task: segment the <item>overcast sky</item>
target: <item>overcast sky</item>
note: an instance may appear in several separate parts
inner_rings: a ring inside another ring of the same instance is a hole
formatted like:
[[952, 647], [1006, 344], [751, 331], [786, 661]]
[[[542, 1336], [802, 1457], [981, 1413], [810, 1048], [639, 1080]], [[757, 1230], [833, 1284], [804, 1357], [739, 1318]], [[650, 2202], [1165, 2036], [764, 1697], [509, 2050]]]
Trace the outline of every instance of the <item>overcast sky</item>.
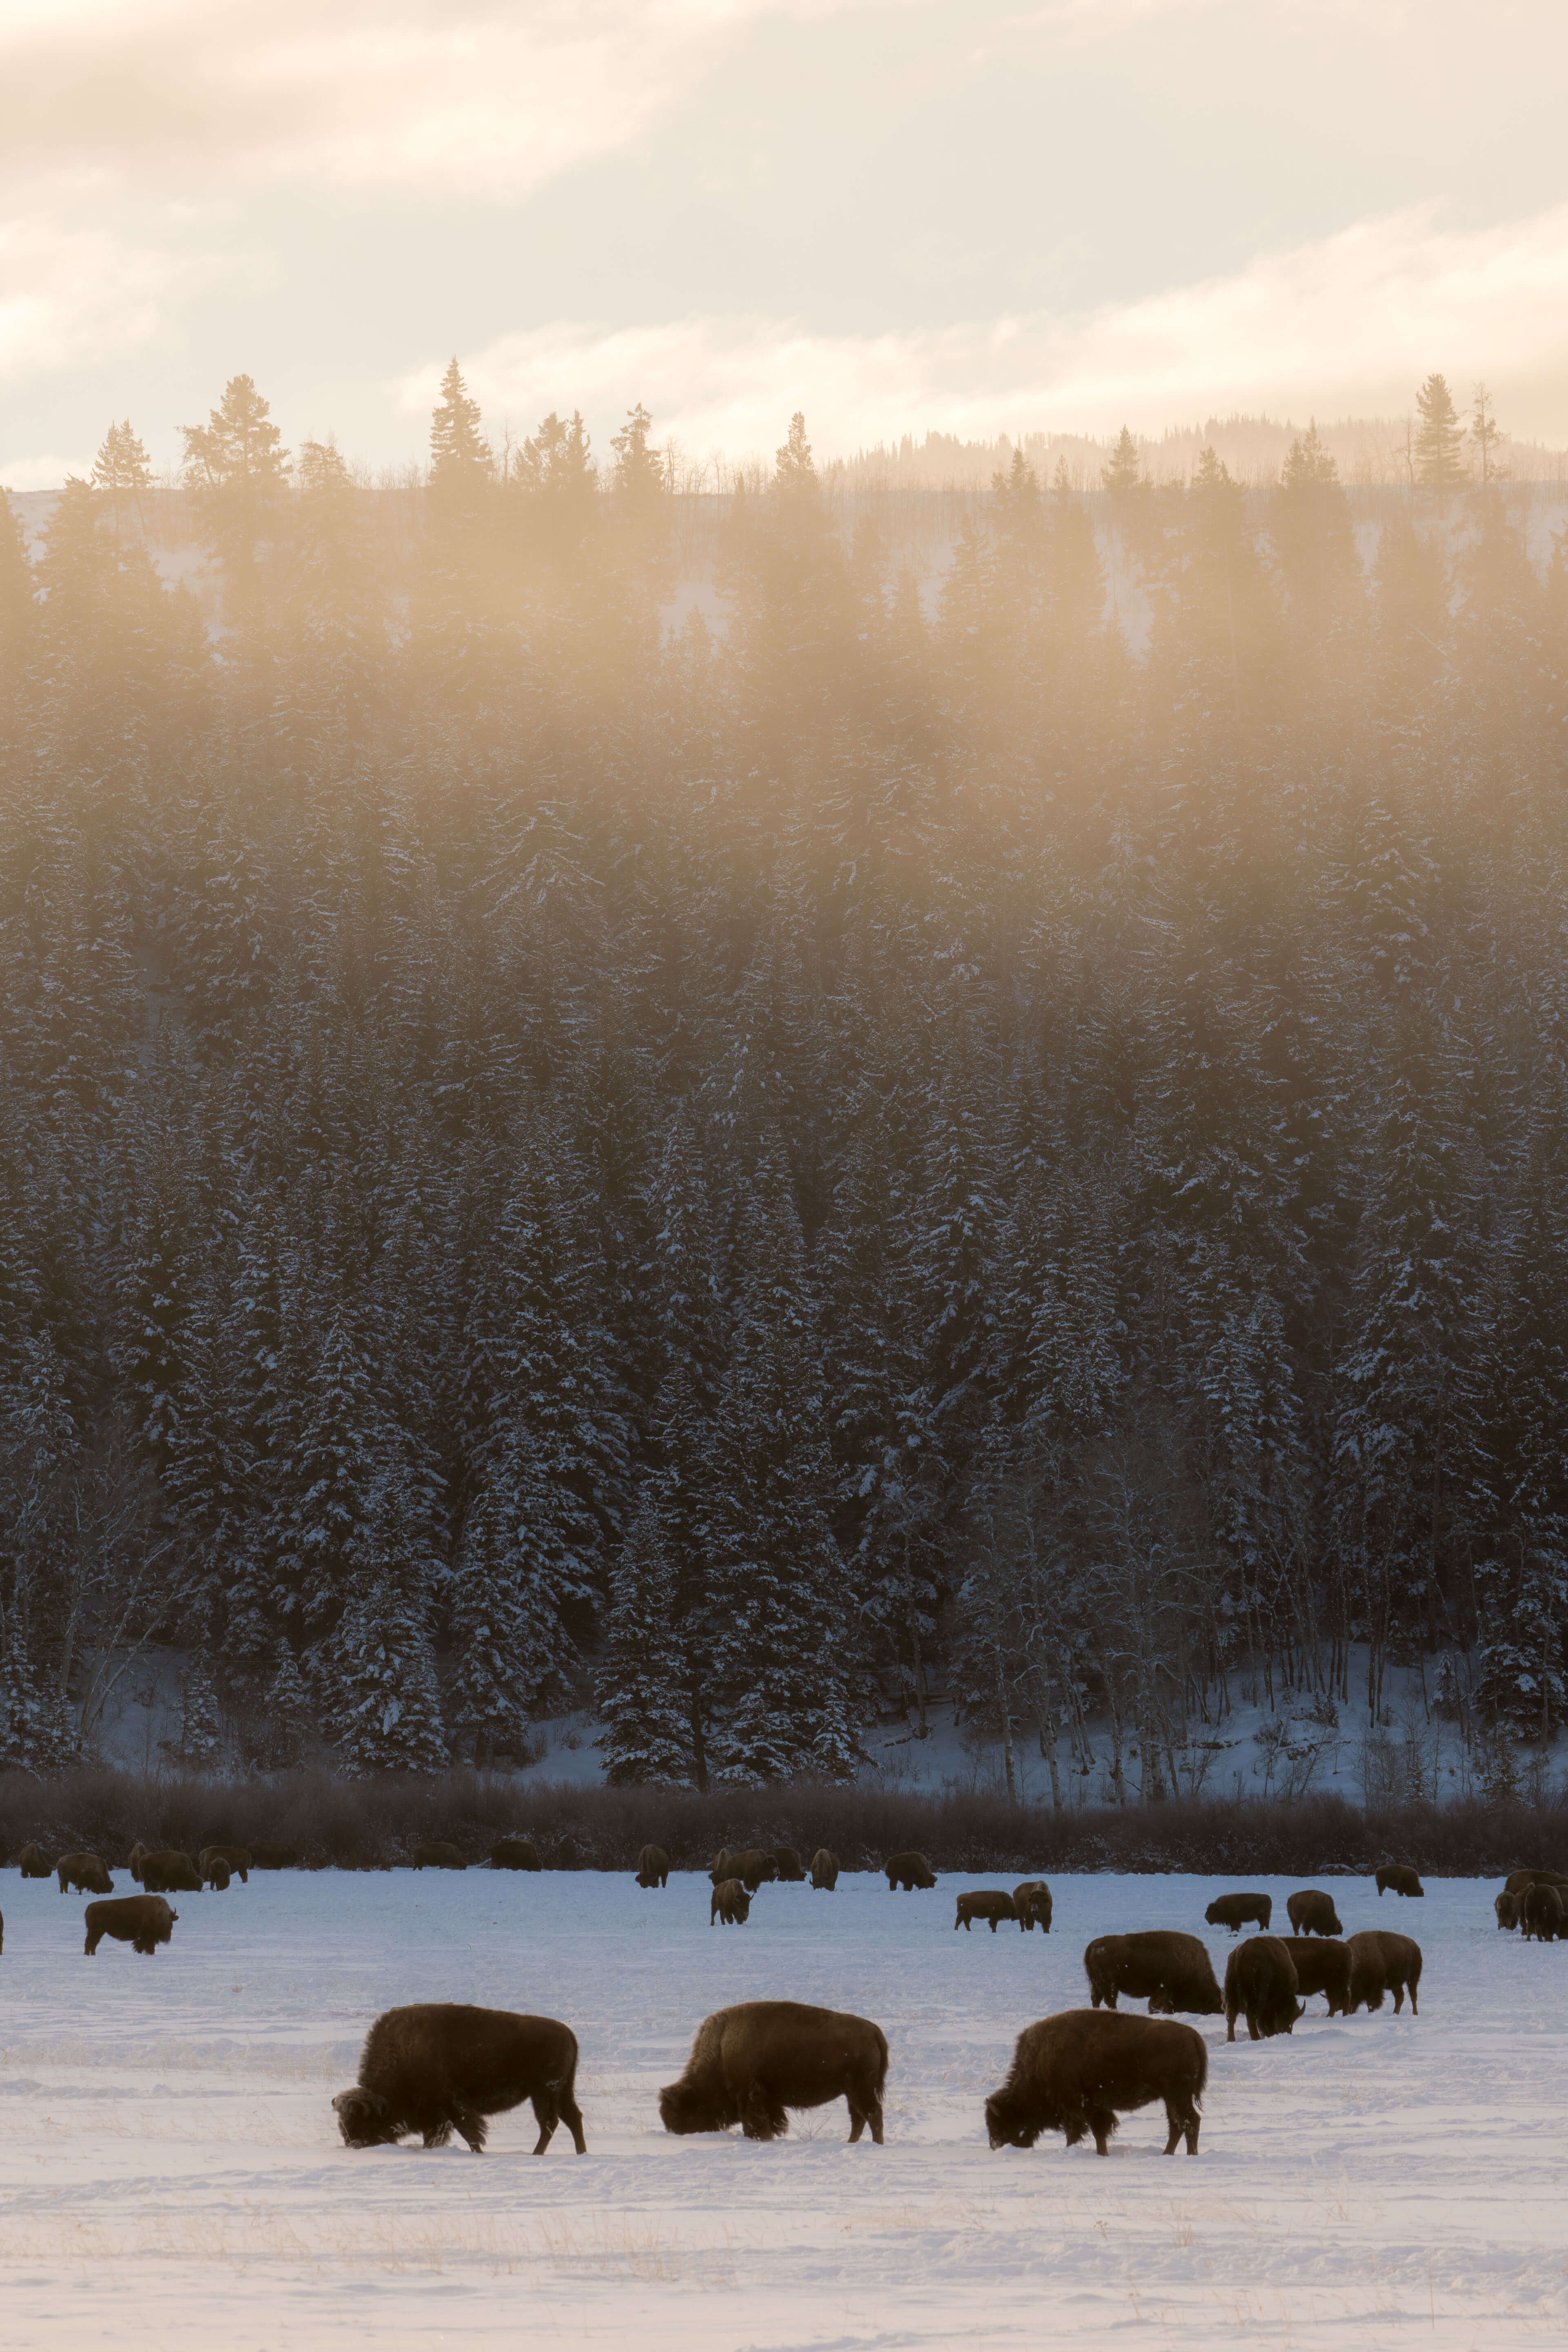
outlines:
[[290, 441], [330, 435], [379, 466], [422, 455], [435, 379], [455, 351], [498, 434], [579, 404], [600, 445], [639, 397], [692, 456], [770, 452], [797, 405], [823, 453], [925, 430], [1160, 429], [1231, 409], [1403, 415], [1424, 373], [1443, 369], [1463, 400], [1483, 376], [1514, 430], [1568, 441], [1568, 5], [1563, 0], [0, 0], [0, 482], [42, 488], [89, 463], [110, 417], [129, 415], [162, 465], [237, 371], [254, 374]]

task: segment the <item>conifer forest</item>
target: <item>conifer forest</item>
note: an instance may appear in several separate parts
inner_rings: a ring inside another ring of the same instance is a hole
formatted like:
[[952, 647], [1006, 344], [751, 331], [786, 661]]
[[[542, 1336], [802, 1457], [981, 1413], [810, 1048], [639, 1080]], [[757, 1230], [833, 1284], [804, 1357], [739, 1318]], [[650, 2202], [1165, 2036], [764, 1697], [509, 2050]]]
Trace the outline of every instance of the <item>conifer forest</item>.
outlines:
[[496, 448], [454, 362], [417, 482], [370, 485], [328, 444], [287, 449], [255, 384], [237, 376], [162, 486], [126, 423], [33, 532], [0, 500], [0, 1761], [44, 1771], [94, 1754], [107, 1706], [154, 1648], [187, 1661], [184, 1763], [215, 1751], [220, 1714], [247, 1765], [370, 1774], [524, 1759], [540, 1718], [590, 1710], [612, 1781], [690, 1786], [849, 1778], [865, 1723], [949, 1700], [1013, 1756], [1098, 1749], [1118, 1798], [1197, 1792], [1204, 1744], [1246, 1677], [1371, 1721], [1396, 1668], [1478, 1738], [1549, 1746], [1568, 1706], [1568, 536], [1530, 535], [1528, 493], [1431, 436], [1420, 479], [1352, 492], [1312, 432], [1262, 484], [1204, 455], [1184, 484], [1151, 485], [1129, 436], [1095, 482], [1040, 478], [1020, 453], [956, 510], [946, 560], [920, 580], [903, 558], [907, 504], [832, 496], [797, 416], [773, 465], [700, 501], [678, 497], [643, 409], [598, 453], [575, 416]]

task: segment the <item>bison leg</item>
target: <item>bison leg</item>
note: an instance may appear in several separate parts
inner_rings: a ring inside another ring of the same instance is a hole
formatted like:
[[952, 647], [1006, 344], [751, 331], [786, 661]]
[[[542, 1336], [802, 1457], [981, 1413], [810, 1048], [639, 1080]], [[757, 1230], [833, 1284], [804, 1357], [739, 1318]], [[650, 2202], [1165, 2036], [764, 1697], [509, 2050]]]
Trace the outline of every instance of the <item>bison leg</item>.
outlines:
[[741, 2120], [743, 2136], [752, 2140], [768, 2141], [784, 2135], [788, 2128], [787, 2114], [761, 2084], [753, 2084], [747, 2092], [741, 2105]]
[[991, 1919], [990, 1923], [991, 1932], [995, 1935], [999, 1922], [998, 1917], [994, 1916]]
[[1249, 2039], [1255, 2042], [1264, 2037], [1259, 2020], [1259, 2012], [1249, 2007], [1245, 2013]]
[[1412, 2010], [1413, 2015], [1418, 2015], [1417, 1981], [1413, 1979], [1409, 1985]]
[[1109, 2155], [1109, 2140], [1118, 2127], [1118, 2117], [1113, 2109], [1102, 2106], [1091, 2106], [1088, 2111], [1089, 2126], [1094, 2137], [1097, 2153], [1103, 2157]]
[[1236, 2023], [1238, 2011], [1226, 2007], [1227, 2032], [1226, 2036], [1227, 2042], [1234, 2042], [1236, 2039]]
[[560, 2118], [564, 2121], [572, 2134], [576, 2153], [583, 2156], [587, 2153], [583, 2116], [573, 2095], [568, 2092], [562, 2094], [559, 2102]]
[[89, 1957], [95, 1956], [101, 1935], [101, 1930], [92, 1930], [88, 1933], [84, 1948], [85, 1956]]

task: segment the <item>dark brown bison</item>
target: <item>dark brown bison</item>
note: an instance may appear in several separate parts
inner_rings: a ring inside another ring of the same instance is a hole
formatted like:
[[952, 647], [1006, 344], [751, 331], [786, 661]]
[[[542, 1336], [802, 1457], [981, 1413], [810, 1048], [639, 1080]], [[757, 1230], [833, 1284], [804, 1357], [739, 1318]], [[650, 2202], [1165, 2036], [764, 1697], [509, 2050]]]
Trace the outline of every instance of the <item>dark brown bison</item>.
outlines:
[[883, 2097], [888, 2064], [888, 2043], [880, 2028], [864, 2018], [796, 2002], [767, 2000], [739, 2004], [710, 2014], [699, 2030], [681, 2079], [659, 2091], [659, 2110], [666, 2130], [678, 2135], [724, 2130], [738, 2123], [751, 2140], [773, 2140], [788, 2130], [787, 2110], [817, 2107], [844, 2096], [851, 2118], [850, 2142], [858, 2142], [868, 2124], [874, 2143], [883, 2143]]
[[540, 1857], [531, 1840], [519, 1836], [508, 1836], [497, 1842], [489, 1850], [489, 1862], [490, 1868], [515, 1871], [540, 1872], [542, 1867]]
[[1425, 1889], [1415, 1870], [1409, 1865], [1380, 1865], [1375, 1874], [1377, 1893], [1380, 1898], [1387, 1890], [1404, 1897], [1424, 1897]]
[[180, 1850], [164, 1850], [143, 1854], [141, 1884], [148, 1894], [202, 1891], [203, 1877], [189, 1854]]
[[48, 1879], [52, 1874], [51, 1865], [40, 1848], [35, 1843], [30, 1842], [23, 1845], [18, 1857], [18, 1865], [21, 1876], [25, 1879]]
[[1536, 1884], [1525, 1895], [1522, 1910], [1524, 1939], [1552, 1940], [1563, 1937], [1565, 1933], [1563, 1891], [1543, 1884]]
[[216, 1856], [203, 1867], [204, 1883], [214, 1891], [227, 1891], [231, 1881], [231, 1874], [228, 1864], [222, 1856]]
[[1347, 1944], [1326, 1937], [1310, 1937], [1302, 1936], [1286, 1939], [1286, 1947], [1296, 1970], [1299, 1990], [1303, 2000], [1320, 1992], [1326, 1996], [1330, 2014], [1351, 2014], [1352, 1958]]
[[890, 1891], [930, 1890], [937, 1884], [936, 1875], [924, 1857], [917, 1853], [910, 1852], [894, 1855], [884, 1865]]
[[998, 1924], [1005, 1919], [1016, 1919], [1017, 1916], [1012, 1895], [1005, 1890], [977, 1890], [959, 1894], [956, 1900], [955, 1931], [960, 1927], [969, 1931], [975, 1917], [989, 1921], [992, 1934], [995, 1934]]
[[226, 1864], [231, 1874], [238, 1877], [242, 1885], [247, 1884], [253, 1856], [247, 1847], [214, 1843], [203, 1848], [197, 1859], [205, 1874], [212, 1861], [221, 1859]]
[[1370, 2012], [1382, 2009], [1385, 1990], [1394, 1990], [1395, 2015], [1402, 2011], [1405, 1990], [1409, 1990], [1413, 2014], [1418, 2014], [1418, 1988], [1422, 1969], [1422, 1950], [1413, 1938], [1390, 1931], [1369, 1930], [1357, 1933], [1348, 1939], [1352, 1961], [1351, 2011], [1364, 2005]]
[[1568, 1888], [1568, 1875], [1552, 1870], [1541, 1867], [1520, 1868], [1510, 1874], [1505, 1883], [1505, 1892], [1521, 1896], [1534, 1884], [1542, 1884], [1555, 1886], [1560, 1889]]
[[730, 1869], [730, 1857], [728, 1849], [721, 1849], [713, 1857], [709, 1866], [708, 1874], [711, 1883], [715, 1885], [732, 1874]]
[[419, 2133], [426, 2148], [445, 2146], [455, 2129], [476, 2154], [483, 2152], [489, 2117], [531, 2100], [540, 2130], [533, 2153], [544, 2153], [561, 2120], [566, 2122], [578, 2154], [586, 2154], [583, 2118], [574, 2094], [579, 2045], [570, 2028], [552, 2019], [452, 2003], [421, 2003], [390, 2010], [376, 2020], [366, 2039], [354, 2086], [331, 2101], [343, 2141], [353, 2149], [393, 2144], [406, 2134]]
[[810, 1882], [814, 1889], [825, 1891], [836, 1891], [840, 1864], [837, 1855], [825, 1847], [818, 1849], [812, 1860]]
[[716, 1923], [729, 1925], [745, 1924], [749, 1917], [751, 1895], [740, 1879], [730, 1878], [714, 1886], [710, 1902], [710, 1926]]
[[1493, 1899], [1499, 1930], [1515, 1931], [1521, 1925], [1521, 1898], [1504, 1890]]
[[793, 1847], [784, 1846], [772, 1851], [779, 1883], [804, 1883], [807, 1874], [798, 1853]]
[[1220, 1896], [1210, 1903], [1205, 1912], [1205, 1925], [1226, 1927], [1237, 1936], [1243, 1925], [1255, 1923], [1261, 1930], [1268, 1932], [1271, 1920], [1272, 1899], [1268, 1894], [1255, 1892], [1244, 1892]]
[[1198, 2153], [1201, 2098], [1207, 2078], [1207, 2050], [1197, 2030], [1173, 2021], [1078, 2010], [1063, 2012], [1030, 2025], [1018, 2036], [1008, 2078], [984, 2103], [990, 2147], [1033, 2147], [1042, 2130], [1060, 2130], [1070, 2147], [1092, 2134], [1099, 2155], [1106, 2155], [1121, 2114], [1161, 2101], [1169, 2124], [1165, 2154], [1173, 2154], [1184, 2135], [1188, 2155]]
[[1217, 2015], [1223, 2012], [1224, 2001], [1206, 1948], [1196, 1937], [1181, 1931], [1161, 1929], [1096, 1937], [1084, 1948], [1083, 1962], [1094, 2008], [1116, 2010], [1120, 1997], [1149, 2000], [1151, 2013]]
[[103, 1895], [112, 1895], [112, 1880], [110, 1871], [96, 1854], [83, 1852], [62, 1856], [56, 1865], [58, 1880], [59, 1892], [63, 1895], [72, 1890]]
[[160, 1895], [144, 1893], [138, 1895], [90, 1902], [84, 1914], [86, 1930], [85, 1955], [94, 1956], [103, 1937], [131, 1943], [137, 1953], [154, 1957], [158, 1945], [170, 1943], [173, 1926], [180, 1916]]
[[252, 1842], [250, 1849], [252, 1865], [260, 1872], [296, 1868], [300, 1866], [300, 1857], [299, 1851], [287, 1843], [272, 1841]]
[[1244, 2012], [1249, 2038], [1254, 2041], [1291, 2032], [1304, 2007], [1299, 2000], [1299, 1979], [1287, 1940], [1270, 1936], [1251, 1937], [1230, 1952], [1226, 1976], [1225, 1999], [1228, 2042], [1234, 2042], [1237, 2017]]
[[128, 1867], [132, 1880], [141, 1885], [142, 1864], [149, 1850], [139, 1839], [132, 1846], [128, 1860]]
[[649, 1843], [640, 1852], [636, 1884], [645, 1889], [667, 1886], [670, 1867], [669, 1856], [661, 1847]]
[[460, 1871], [468, 1867], [464, 1858], [455, 1844], [443, 1840], [425, 1840], [415, 1844], [412, 1867], [417, 1872], [426, 1868]]
[[731, 1852], [727, 1856], [727, 1878], [739, 1880], [749, 1894], [754, 1895], [761, 1884], [775, 1882], [778, 1875], [777, 1864], [772, 1853], [759, 1848]]
[[1312, 1934], [1331, 1937], [1342, 1937], [1343, 1930], [1331, 1895], [1319, 1890], [1301, 1890], [1288, 1897], [1287, 1910], [1293, 1935], [1299, 1937]]
[[1032, 1932], [1037, 1923], [1047, 1936], [1051, 1929], [1053, 1911], [1052, 1895], [1048, 1885], [1045, 1881], [1032, 1880], [1022, 1883], [1014, 1889], [1015, 1909], [1022, 1929]]

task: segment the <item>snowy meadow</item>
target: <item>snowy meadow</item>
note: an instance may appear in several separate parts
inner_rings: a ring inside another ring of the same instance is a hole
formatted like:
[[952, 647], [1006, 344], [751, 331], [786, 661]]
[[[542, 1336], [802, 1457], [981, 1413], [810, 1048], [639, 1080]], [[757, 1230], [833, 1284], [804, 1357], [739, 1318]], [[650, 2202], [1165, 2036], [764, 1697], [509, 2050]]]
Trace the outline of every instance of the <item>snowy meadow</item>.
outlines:
[[[0, 1979], [0, 2254], [9, 2347], [339, 2347], [395, 2329], [403, 2347], [545, 2343], [773, 2352], [796, 2347], [1094, 2342], [1462, 2347], [1563, 2339], [1568, 2326], [1568, 2140], [1563, 2105], [1564, 1952], [1497, 1932], [1487, 1881], [1428, 1879], [1425, 1901], [1378, 1900], [1370, 1878], [1328, 1878], [1346, 1929], [1396, 1927], [1424, 1946], [1421, 2012], [1329, 2021], [1317, 1999], [1289, 2040], [1226, 2045], [1223, 2020], [1196, 2020], [1212, 2050], [1201, 2156], [1164, 2159], [1160, 2110], [1128, 2116], [1106, 2161], [1050, 2137], [1031, 2152], [989, 2150], [981, 2110], [1026, 2021], [1087, 2001], [1080, 1955], [1091, 1934], [1159, 1926], [1201, 1933], [1222, 1975], [1229, 1937], [1203, 1925], [1211, 1895], [1243, 1882], [1273, 1893], [1278, 1924], [1295, 1881], [1105, 1874], [1057, 1877], [1055, 1933], [954, 1933], [955, 1874], [930, 1894], [890, 1896], [880, 1875], [847, 1875], [836, 1894], [764, 1885], [743, 1930], [710, 1929], [707, 1878], [685, 1872], [658, 1893], [614, 1874], [283, 1873], [177, 1901], [174, 1945], [149, 1960], [113, 1946], [83, 1958], [80, 1899], [5, 1871]], [[328, 2103], [353, 2077], [364, 2030], [389, 2005], [442, 1998], [555, 2014], [576, 2030], [589, 2155], [576, 2158], [564, 2133], [536, 2160], [531, 2109], [495, 2118], [489, 2152], [344, 2149]], [[849, 2009], [878, 2020], [891, 2043], [885, 2147], [848, 2147], [843, 2105], [795, 2117], [783, 2143], [666, 2137], [654, 2104], [710, 2010], [767, 1995]]]

